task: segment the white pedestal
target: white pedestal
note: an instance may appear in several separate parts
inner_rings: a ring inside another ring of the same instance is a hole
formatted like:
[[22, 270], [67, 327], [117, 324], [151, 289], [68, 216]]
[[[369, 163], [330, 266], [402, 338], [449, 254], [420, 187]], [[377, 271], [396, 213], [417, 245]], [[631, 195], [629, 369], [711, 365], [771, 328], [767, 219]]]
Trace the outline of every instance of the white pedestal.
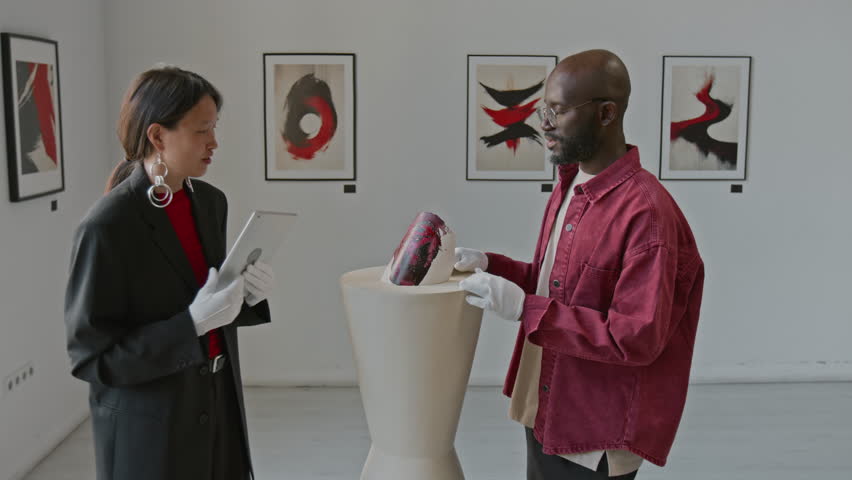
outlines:
[[454, 442], [481, 324], [482, 310], [468, 305], [457, 283], [468, 275], [455, 275], [446, 283], [427, 286], [398, 286], [380, 281], [384, 266], [348, 272], [340, 280], [357, 367], [360, 390], [370, 433], [373, 442], [361, 476], [361, 480], [463, 480], [464, 476], [454, 446]]

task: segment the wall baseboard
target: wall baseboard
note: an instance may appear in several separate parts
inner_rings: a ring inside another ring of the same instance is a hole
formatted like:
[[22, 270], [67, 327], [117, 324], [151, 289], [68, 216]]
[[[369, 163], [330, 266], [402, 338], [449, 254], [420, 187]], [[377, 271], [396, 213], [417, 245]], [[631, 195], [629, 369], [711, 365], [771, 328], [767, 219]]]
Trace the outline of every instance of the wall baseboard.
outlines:
[[90, 413], [87, 407], [86, 409], [71, 416], [69, 420], [58, 428], [52, 431], [46, 436], [49, 440], [42, 448], [35, 452], [31, 460], [21, 469], [15, 473], [7, 480], [21, 480], [30, 473], [45, 459], [72, 433], [89, 418]]
[[250, 376], [243, 374], [243, 384], [245, 387], [280, 388], [299, 388], [303, 387], [318, 388], [344, 388], [357, 387], [357, 380], [352, 376], [331, 374], [305, 375], [296, 375], [277, 378], [266, 378]]
[[742, 362], [734, 364], [716, 365], [697, 365], [693, 367], [690, 384], [750, 383], [800, 383], [823, 382], [847, 382], [852, 381], [852, 361], [804, 361], [802, 362], [776, 363]]
[[[838, 382], [852, 382], [852, 361], [843, 361], [827, 362], [816, 361], [810, 362], [773, 363], [744, 362], [733, 364], [693, 366], [690, 384], [694, 385], [709, 384], [785, 383]], [[318, 374], [316, 375], [296, 375], [277, 378], [265, 378], [244, 376], [243, 382], [246, 387], [357, 387], [357, 381], [354, 377], [341, 374]], [[502, 386], [504, 379], [504, 372], [496, 372], [489, 374], [472, 375], [469, 384], [473, 386], [498, 387]]]

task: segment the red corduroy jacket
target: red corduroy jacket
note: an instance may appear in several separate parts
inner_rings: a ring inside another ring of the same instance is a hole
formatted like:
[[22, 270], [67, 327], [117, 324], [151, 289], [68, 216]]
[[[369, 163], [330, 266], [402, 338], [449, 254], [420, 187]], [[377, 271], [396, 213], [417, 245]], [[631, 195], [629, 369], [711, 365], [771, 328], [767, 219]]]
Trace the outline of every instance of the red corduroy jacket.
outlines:
[[665, 465], [683, 412], [703, 289], [704, 267], [689, 226], [679, 207], [655, 176], [642, 168], [637, 147], [629, 146], [626, 154], [598, 175], [577, 187], [568, 207], [553, 266], [548, 297], [535, 295], [541, 264], [559, 208], [578, 169], [577, 165], [559, 166], [560, 183], [549, 199], [532, 263], [527, 263], [489, 252], [488, 271], [514, 282], [527, 292], [516, 346], [503, 391], [511, 397], [525, 337], [543, 348], [538, 410], [534, 432], [547, 454], [564, 454], [605, 449], [627, 449], [660, 466]]

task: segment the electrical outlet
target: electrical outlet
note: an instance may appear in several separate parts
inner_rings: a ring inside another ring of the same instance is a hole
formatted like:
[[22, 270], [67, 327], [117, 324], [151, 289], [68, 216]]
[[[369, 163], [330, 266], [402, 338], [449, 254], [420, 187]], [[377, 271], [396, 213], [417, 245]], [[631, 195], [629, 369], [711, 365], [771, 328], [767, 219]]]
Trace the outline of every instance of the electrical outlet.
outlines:
[[30, 361], [5, 377], [3, 381], [2, 390], [4, 396], [14, 392], [20, 390], [22, 386], [32, 379], [35, 373], [34, 363]]

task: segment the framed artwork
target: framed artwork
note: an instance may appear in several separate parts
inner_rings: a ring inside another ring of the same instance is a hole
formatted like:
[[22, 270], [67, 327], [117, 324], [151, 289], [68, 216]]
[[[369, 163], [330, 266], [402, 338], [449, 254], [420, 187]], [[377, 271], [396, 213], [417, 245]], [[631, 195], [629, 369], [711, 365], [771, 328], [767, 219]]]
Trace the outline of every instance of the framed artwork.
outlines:
[[355, 139], [355, 54], [314, 54], [268, 53], [263, 56], [264, 74], [265, 180], [356, 180]]
[[64, 190], [64, 170], [58, 54], [58, 43], [51, 40], [2, 32], [0, 36], [0, 48], [2, 52], [4, 101], [10, 196], [13, 203], [50, 194]]
[[555, 177], [555, 167], [549, 160], [538, 118], [535, 112], [543, 103], [545, 81], [557, 62], [557, 56], [530, 55], [516, 56], [486, 55], [468, 55], [467, 128], [466, 180], [499, 180], [552, 181]]
[[663, 56], [663, 76], [660, 151], [660, 180], [746, 180], [746, 166], [751, 56], [716, 57], [712, 56]]

